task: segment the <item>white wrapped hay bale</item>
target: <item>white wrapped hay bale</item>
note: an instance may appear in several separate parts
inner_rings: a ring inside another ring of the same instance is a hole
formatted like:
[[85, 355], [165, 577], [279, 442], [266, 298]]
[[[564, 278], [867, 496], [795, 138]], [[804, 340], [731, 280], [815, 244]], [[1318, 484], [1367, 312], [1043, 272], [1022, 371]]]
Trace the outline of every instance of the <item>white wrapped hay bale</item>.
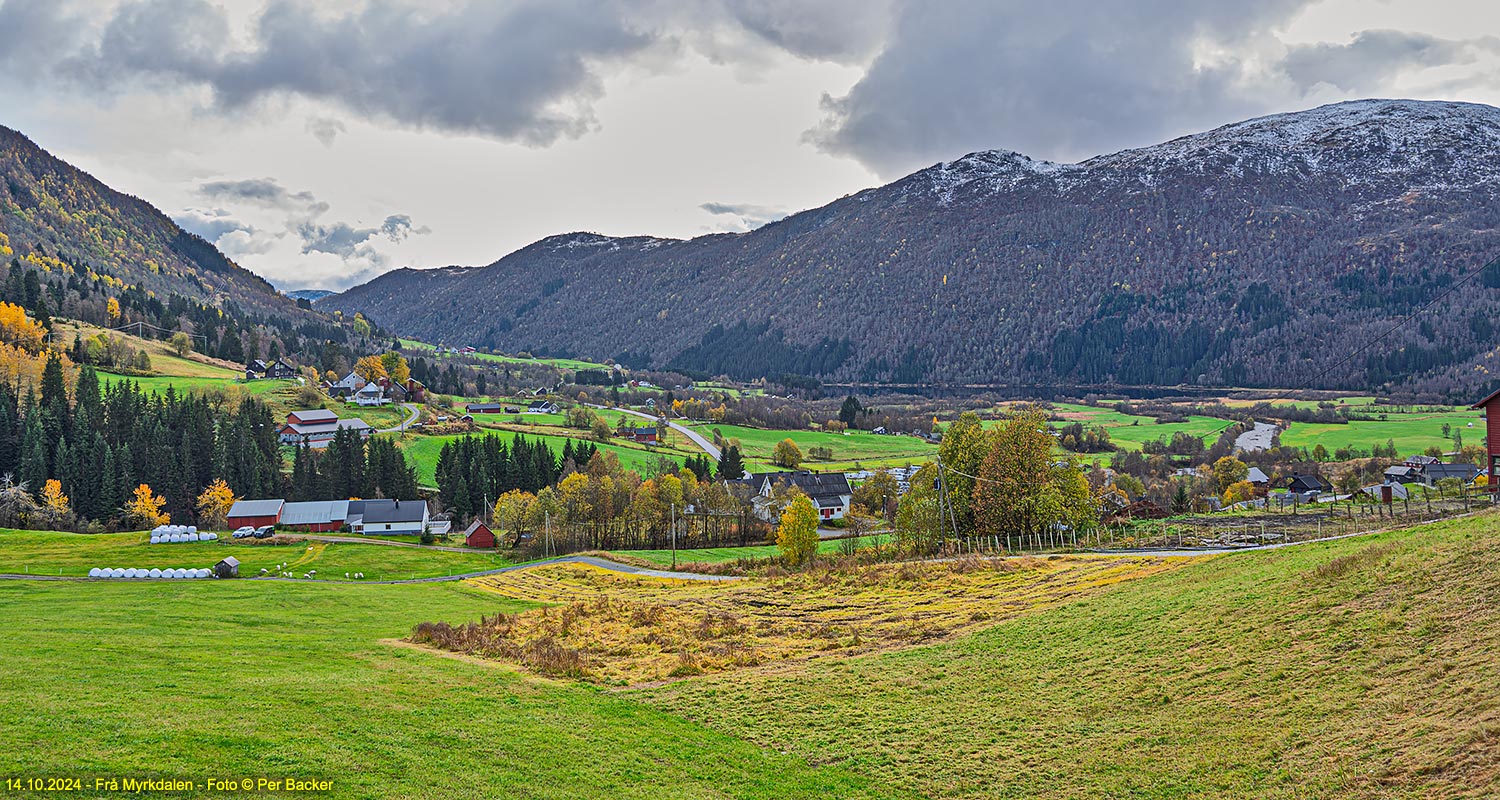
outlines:
[[160, 537], [156, 535], [152, 535], [150, 538], [149, 543], [155, 545], [160, 543]]
[[208, 578], [212, 576], [212, 570], [208, 568], [199, 568], [196, 570], [198, 578]]
[[158, 568], [153, 568], [149, 570], [148, 576], [151, 578], [160, 578], [162, 575], [162, 571]]
[[123, 571], [122, 577], [129, 579], [132, 579], [136, 577], [136, 572], [135, 568], [125, 568]]
[[216, 541], [219, 537], [218, 533], [210, 532], [202, 535], [200, 536], [206, 536], [209, 541]]
[[197, 534], [198, 530], [196, 526], [187, 526], [186, 532], [190, 534]]
[[104, 571], [99, 568], [91, 568], [88, 573], [88, 577], [93, 578], [97, 578], [101, 577], [101, 573]]
[[190, 532], [185, 535], [186, 540], [190, 542], [194, 542], [199, 541], [199, 535], [195, 532]]

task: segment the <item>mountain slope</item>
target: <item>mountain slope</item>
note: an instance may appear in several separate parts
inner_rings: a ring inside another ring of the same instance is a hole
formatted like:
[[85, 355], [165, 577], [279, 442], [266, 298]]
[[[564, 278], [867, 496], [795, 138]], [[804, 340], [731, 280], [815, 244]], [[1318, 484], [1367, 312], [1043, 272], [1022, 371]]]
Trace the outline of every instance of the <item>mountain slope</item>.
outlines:
[[277, 292], [268, 282], [231, 261], [209, 242], [181, 228], [147, 201], [118, 192], [50, 154], [19, 133], [0, 126], [0, 265], [5, 299], [21, 304], [39, 320], [55, 313], [104, 328], [140, 323], [165, 336], [181, 329], [194, 335], [195, 348], [227, 361], [242, 362], [266, 355], [290, 355], [299, 363], [336, 371], [346, 370], [360, 354], [385, 344], [384, 333], [300, 307], [297, 300]]
[[1500, 273], [1487, 276], [1368, 352], [1352, 353], [1500, 250], [1500, 110], [1488, 106], [1416, 101], [1359, 101], [1252, 120], [1154, 146], [1064, 165], [999, 151], [972, 154], [743, 234], [676, 240], [572, 234], [544, 239], [484, 267], [397, 271], [318, 302], [319, 308], [360, 311], [385, 326], [428, 339], [624, 360], [746, 377], [790, 372], [843, 380], [1011, 383], [1297, 385], [1367, 387], [1390, 382], [1447, 393], [1484, 385], [1500, 302]]
[[295, 313], [295, 303], [277, 292], [267, 281], [230, 261], [210, 243], [182, 229], [145, 200], [112, 190], [85, 172], [53, 156], [20, 133], [0, 125], [0, 232], [6, 240], [0, 255], [18, 258], [31, 265], [55, 270], [46, 257], [64, 256], [70, 264], [88, 267], [113, 278], [162, 295], [173, 293], [215, 304], [226, 298], [259, 311]]

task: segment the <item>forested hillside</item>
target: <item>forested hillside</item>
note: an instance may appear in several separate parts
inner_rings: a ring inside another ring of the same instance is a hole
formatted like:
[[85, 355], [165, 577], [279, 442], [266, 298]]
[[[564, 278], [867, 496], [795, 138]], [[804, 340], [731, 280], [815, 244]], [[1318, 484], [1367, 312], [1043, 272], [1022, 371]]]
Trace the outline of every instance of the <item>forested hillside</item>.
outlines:
[[168, 335], [176, 329], [194, 334], [195, 348], [234, 361], [289, 355], [302, 363], [329, 369], [347, 369], [357, 351], [364, 351], [379, 333], [366, 325], [349, 324], [301, 306], [260, 277], [230, 261], [210, 243], [182, 229], [145, 200], [114, 191], [86, 173], [53, 156], [16, 131], [0, 126], [0, 264], [10, 268], [0, 276], [5, 300], [19, 304], [45, 325], [50, 316], [61, 315], [106, 327], [142, 322], [136, 331], [148, 335]]
[[976, 153], [743, 234], [712, 235], [685, 241], [577, 233], [547, 238], [484, 267], [396, 271], [317, 303], [319, 308], [360, 311], [385, 327], [433, 341], [601, 359], [740, 377], [810, 375], [826, 380], [987, 383], [1297, 385], [1371, 389], [1388, 384], [1465, 394], [1489, 383], [1500, 273], [1477, 279], [1422, 319], [1335, 371], [1336, 363], [1500, 251], [1500, 110], [1477, 104], [1361, 100], [1244, 122], [1155, 146], [1098, 157], [1079, 164], [1054, 164], [1000, 151]]

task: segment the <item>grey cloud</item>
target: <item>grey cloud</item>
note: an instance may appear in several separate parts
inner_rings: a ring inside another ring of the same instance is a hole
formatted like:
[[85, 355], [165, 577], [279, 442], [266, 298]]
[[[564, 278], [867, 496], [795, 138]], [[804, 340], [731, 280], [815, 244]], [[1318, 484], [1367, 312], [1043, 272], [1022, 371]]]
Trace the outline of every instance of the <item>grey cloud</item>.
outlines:
[[715, 216], [728, 216], [737, 218], [744, 229], [750, 230], [784, 218], [790, 213], [784, 208], [760, 205], [707, 202], [698, 206], [703, 210]]
[[1388, 91], [1395, 79], [1417, 68], [1470, 63], [1479, 50], [1496, 50], [1494, 38], [1459, 42], [1397, 31], [1366, 31], [1341, 44], [1283, 45], [1276, 35], [1311, 0], [1275, 0], [1253, 3], [1204, 3], [1197, 0], [1144, 0], [1127, 4], [1069, 0], [1036, 3], [1019, 0], [952, 0], [940, 4], [904, 4], [886, 46], [847, 95], [824, 98], [825, 119], [805, 137], [828, 152], [854, 157], [888, 178], [975, 150], [1004, 148], [1043, 158], [1071, 161], [1127, 147], [1146, 145], [1229, 122], [1328, 100], [1331, 86], [1344, 98]]
[[1319, 43], [1291, 47], [1282, 63], [1285, 73], [1301, 88], [1307, 90], [1326, 84], [1351, 93], [1377, 90], [1393, 77], [1409, 69], [1471, 63], [1475, 60], [1477, 50], [1500, 50], [1500, 42], [1492, 37], [1469, 41], [1448, 40], [1424, 34], [1390, 30], [1369, 30], [1356, 33], [1347, 44]]
[[308, 191], [290, 192], [270, 177], [258, 179], [224, 180], [205, 182], [199, 188], [199, 193], [206, 197], [218, 200], [247, 202], [266, 207], [288, 210], [300, 210], [315, 217], [328, 209], [328, 205], [320, 201]]
[[[878, 50], [890, 25], [892, 0], [701, 0], [691, 3], [650, 0], [454, 0], [440, 4], [378, 0], [332, 7], [309, 0], [271, 0], [252, 17], [248, 36], [236, 40], [226, 11], [208, 0], [129, 0], [105, 13], [85, 5], [79, 13], [69, 12], [68, 0], [3, 0], [0, 4], [0, 65], [31, 75], [82, 84], [106, 95], [139, 85], [208, 87], [216, 109], [235, 112], [290, 96], [330, 104], [357, 116], [414, 128], [472, 133], [538, 147], [581, 136], [598, 127], [592, 104], [604, 94], [603, 75], [624, 62], [646, 70], [670, 68], [694, 41], [712, 52], [718, 47], [703, 30], [720, 29], [746, 33], [756, 48], [734, 51], [740, 59], [754, 60], [751, 50], [784, 50], [799, 57], [857, 64]], [[307, 129], [326, 145], [343, 129], [337, 120], [316, 118]]]
[[1034, 3], [1021, 0], [952, 0], [945, 3], [904, 5], [887, 46], [844, 98], [825, 98], [826, 119], [807, 138], [828, 151], [852, 156], [889, 177], [970, 151], [1002, 147], [1048, 158], [1074, 159], [1132, 144], [1148, 144], [1170, 135], [1264, 110], [1269, 99], [1243, 89], [1246, 67], [1236, 60], [1204, 65], [1198, 60], [1197, 45], [1206, 41], [1242, 48], [1305, 5], [1306, 0], [1275, 0], [1259, 3], [1203, 3], [1196, 0], [1147, 0], [1130, 4], [1069, 0]]
[[211, 242], [233, 231], [255, 231], [252, 226], [235, 218], [225, 209], [190, 209], [173, 217], [173, 221], [183, 229], [196, 234]]
[[374, 248], [372, 240], [379, 236], [397, 244], [410, 236], [431, 233], [428, 227], [415, 228], [410, 217], [402, 214], [388, 216], [379, 227], [356, 228], [342, 221], [327, 225], [308, 222], [298, 226], [297, 232], [303, 239], [302, 253], [321, 252], [336, 255], [345, 258], [364, 258], [379, 263], [384, 263], [384, 255]]
[[326, 147], [331, 147], [339, 134], [347, 132], [345, 124], [340, 120], [324, 117], [313, 117], [307, 121], [306, 128], [316, 139]]
[[[261, 101], [293, 95], [334, 104], [356, 114], [412, 127], [476, 133], [537, 146], [581, 135], [596, 126], [590, 103], [602, 94], [601, 64], [632, 56], [668, 38], [661, 29], [648, 29], [627, 4], [610, 0], [462, 0], [442, 7], [375, 1], [338, 14], [300, 0], [272, 0], [254, 20], [251, 48], [234, 49], [226, 11], [203, 0], [142, 0], [125, 4], [101, 25], [78, 25], [69, 35], [61, 10], [43, 0], [5, 0], [0, 28], [0, 64], [28, 63], [58, 79], [79, 81], [106, 92], [132, 81], [209, 87], [217, 107], [232, 110], [248, 108]], [[30, 30], [48, 33], [48, 51], [26, 47]], [[339, 128], [321, 123], [312, 132], [327, 143]]]
[[892, 15], [892, 0], [828, 0], [812, 4], [804, 0], [723, 0], [724, 10], [735, 23], [767, 42], [798, 56], [842, 62], [862, 61], [877, 52], [888, 34]]

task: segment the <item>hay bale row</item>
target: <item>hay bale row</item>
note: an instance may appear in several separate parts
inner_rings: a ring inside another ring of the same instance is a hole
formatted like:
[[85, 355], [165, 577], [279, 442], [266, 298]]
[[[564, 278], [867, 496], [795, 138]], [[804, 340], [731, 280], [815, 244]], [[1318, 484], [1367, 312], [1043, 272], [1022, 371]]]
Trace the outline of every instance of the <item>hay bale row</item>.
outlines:
[[165, 569], [155, 568], [91, 568], [88, 573], [89, 578], [114, 579], [197, 579], [213, 577], [213, 571], [208, 568], [169, 568]]
[[207, 532], [199, 533], [196, 526], [170, 525], [161, 525], [152, 530], [150, 538], [150, 544], [175, 543], [206, 541], [212, 541], [218, 538], [217, 533]]

